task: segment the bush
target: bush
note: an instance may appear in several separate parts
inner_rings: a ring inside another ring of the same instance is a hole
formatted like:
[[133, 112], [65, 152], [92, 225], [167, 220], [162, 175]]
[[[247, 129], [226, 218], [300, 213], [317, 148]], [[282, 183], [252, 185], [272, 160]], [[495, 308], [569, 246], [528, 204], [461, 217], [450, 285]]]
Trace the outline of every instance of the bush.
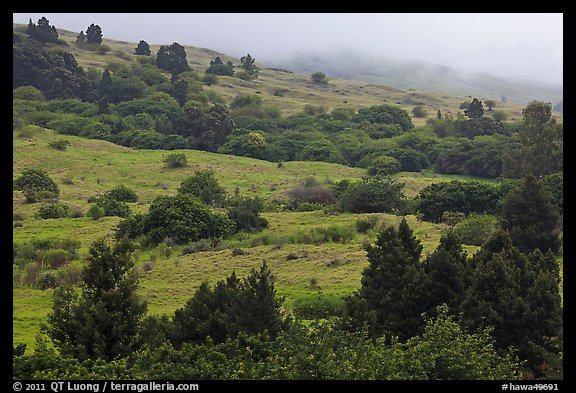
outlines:
[[405, 204], [405, 198], [402, 191], [404, 184], [395, 181], [389, 177], [375, 176], [377, 177], [367, 177], [352, 183], [342, 192], [340, 199], [340, 204], [343, 210], [354, 213], [366, 213], [391, 212], [402, 209]]
[[47, 100], [44, 95], [41, 91], [36, 88], [32, 86], [21, 86], [13, 90], [13, 99], [18, 99], [34, 101], [40, 101], [42, 102]]
[[455, 225], [454, 232], [461, 240], [465, 244], [470, 245], [481, 246], [495, 233], [498, 228], [498, 223], [496, 217], [486, 214], [472, 214]]
[[130, 215], [131, 211], [129, 207], [126, 203], [116, 200], [110, 197], [105, 195], [96, 201], [96, 205], [103, 208], [106, 216], [113, 216], [126, 217]]
[[426, 110], [423, 106], [419, 105], [417, 106], [415, 106], [412, 111], [413, 116], [417, 118], [425, 118], [427, 115], [428, 114]]
[[79, 218], [84, 216], [84, 213], [82, 209], [78, 207], [74, 206], [74, 207], [69, 208], [68, 213], [68, 217], [71, 218]]
[[29, 203], [33, 203], [41, 197], [40, 192], [44, 191], [57, 196], [59, 195], [59, 189], [56, 183], [49, 177], [47, 173], [42, 170], [32, 169], [27, 169], [22, 172], [22, 175], [13, 182], [14, 189], [23, 191]]
[[320, 292], [305, 298], [297, 299], [294, 303], [294, 312], [295, 316], [304, 319], [322, 319], [332, 317], [339, 317], [344, 315], [345, 300], [335, 295], [326, 295], [321, 292]]
[[214, 170], [201, 170], [196, 172], [193, 176], [188, 177], [181, 182], [178, 192], [182, 194], [188, 194], [196, 197], [206, 204], [212, 206], [220, 207], [224, 205], [226, 200], [226, 192], [216, 178]]
[[476, 213], [485, 213], [492, 214], [496, 211], [500, 197], [500, 193], [498, 188], [490, 184], [483, 183], [476, 181], [462, 181], [454, 180], [449, 182], [435, 183], [425, 187], [420, 193], [417, 198], [417, 209], [421, 213], [424, 220], [438, 222], [442, 219], [443, 212], [452, 211], [461, 212], [465, 214]]
[[108, 190], [103, 197], [110, 198], [119, 202], [137, 202], [138, 198], [135, 192], [129, 188], [123, 185], [120, 185]]
[[373, 159], [368, 169], [368, 174], [372, 176], [377, 175], [389, 175], [401, 171], [401, 165], [397, 159], [389, 156], [380, 156]]
[[333, 193], [329, 190], [319, 185], [313, 185], [311, 186], [299, 186], [292, 189], [286, 192], [286, 196], [299, 204], [306, 203], [318, 204], [323, 205], [330, 205], [336, 203], [336, 199]]
[[372, 215], [365, 218], [361, 218], [357, 219], [355, 224], [357, 232], [362, 233], [366, 233], [370, 230], [375, 228], [378, 222], [379, 218], [379, 217], [375, 215]]
[[97, 205], [92, 205], [92, 206], [88, 211], [86, 215], [94, 220], [98, 220], [104, 217], [105, 215], [105, 209]]
[[43, 219], [53, 219], [62, 218], [67, 216], [68, 210], [67, 206], [61, 204], [55, 203], [49, 203], [41, 206], [38, 211], [38, 216]]
[[264, 201], [257, 197], [242, 197], [238, 196], [227, 201], [228, 207], [228, 216], [232, 222], [234, 222], [236, 231], [240, 231], [244, 230], [249, 232], [258, 231], [268, 227], [269, 223], [266, 219], [260, 216], [260, 214], [263, 210], [264, 206]]
[[173, 168], [183, 167], [187, 165], [187, 158], [185, 154], [183, 153], [170, 153], [165, 156], [163, 160], [166, 164], [168, 167]]
[[120, 239], [124, 237], [133, 238], [144, 236], [149, 243], [157, 244], [169, 237], [174, 239], [177, 245], [208, 238], [220, 238], [230, 233], [235, 224], [227, 216], [212, 212], [210, 208], [193, 196], [186, 194], [178, 194], [173, 196], [158, 196], [151, 203], [148, 214], [141, 214], [130, 217], [120, 223], [116, 231], [116, 237]]

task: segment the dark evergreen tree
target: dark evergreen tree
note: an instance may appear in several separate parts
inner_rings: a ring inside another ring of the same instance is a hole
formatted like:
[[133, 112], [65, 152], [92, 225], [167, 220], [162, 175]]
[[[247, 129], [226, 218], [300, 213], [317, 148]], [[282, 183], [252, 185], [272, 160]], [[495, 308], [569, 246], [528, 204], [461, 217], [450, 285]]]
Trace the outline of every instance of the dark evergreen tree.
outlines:
[[228, 338], [234, 338], [240, 333], [256, 334], [265, 332], [274, 337], [287, 326], [288, 320], [282, 317], [280, 310], [284, 299], [277, 297], [271, 272], [264, 261], [259, 270], [252, 269], [249, 275], [242, 280], [238, 279], [234, 272], [224, 280], [219, 281], [212, 290], [207, 283], [202, 283], [194, 295], [183, 308], [176, 310], [173, 319], [173, 326], [169, 333], [170, 340], [178, 346], [185, 342], [201, 343], [206, 341], [208, 337], [214, 342], [223, 342]]
[[56, 29], [54, 26], [50, 26], [49, 21], [43, 16], [38, 20], [37, 25], [33, 24], [31, 19], [30, 19], [26, 33], [29, 37], [38, 41], [43, 42], [58, 43], [58, 34]]
[[86, 36], [85, 35], [83, 31], [81, 31], [77, 37], [75, 42], [76, 44], [81, 46], [87, 42]]
[[512, 346], [516, 349], [521, 360], [527, 360], [529, 373], [541, 378], [545, 373], [545, 359], [557, 359], [560, 351], [554, 344], [561, 340], [562, 326], [562, 315], [558, 285], [559, 281], [558, 270], [552, 254], [544, 255], [537, 250], [527, 256], [515, 247], [507, 232], [499, 231], [473, 256], [471, 263], [473, 268], [470, 277], [470, 283], [462, 304], [463, 324], [473, 330], [493, 326], [495, 339], [498, 349], [505, 350]]
[[[417, 334], [423, 325], [421, 315], [425, 310], [426, 306], [424, 294], [424, 277], [419, 265], [421, 246], [405, 222], [401, 222], [398, 231], [392, 226], [386, 228], [379, 233], [375, 244], [367, 246], [369, 265], [362, 273], [362, 286], [358, 293], [359, 299], [353, 297], [348, 299], [349, 317], [359, 316], [373, 318], [373, 321], [351, 321], [351, 325], [369, 324], [369, 332], [374, 336], [380, 336], [384, 335], [389, 338], [397, 335], [401, 340], [405, 340]], [[362, 310], [358, 311], [354, 309], [353, 304], [361, 306]]]
[[465, 251], [464, 253], [459, 239], [451, 230], [441, 238], [438, 246], [434, 252], [424, 260], [423, 269], [426, 274], [425, 283], [425, 291], [428, 295], [428, 310], [431, 311], [442, 304], [446, 304], [453, 313], [458, 314], [468, 283], [470, 270], [467, 261], [467, 257]]
[[474, 119], [475, 118], [480, 118], [484, 116], [484, 110], [483, 106], [482, 101], [480, 101], [476, 98], [475, 97], [469, 105], [468, 108], [464, 110], [465, 115], [470, 118]]
[[189, 70], [190, 68], [187, 61], [186, 54], [184, 47], [178, 43], [175, 42], [169, 46], [164, 45], [160, 47], [157, 53], [157, 57], [156, 62], [157, 67], [166, 71], [176, 74]]
[[138, 280], [130, 254], [133, 250], [132, 244], [126, 241], [119, 242], [110, 247], [103, 238], [92, 243], [89, 251], [88, 262], [82, 273], [81, 296], [77, 295], [72, 287], [59, 287], [54, 294], [52, 310], [49, 314], [47, 332], [62, 353], [74, 356], [80, 359], [99, 358], [110, 360], [131, 354], [137, 347], [140, 340], [140, 325], [146, 311], [146, 305], [137, 294]]
[[557, 123], [552, 114], [552, 104], [538, 101], [531, 101], [522, 111], [523, 116], [522, 127], [519, 134], [521, 145], [507, 154], [504, 159], [504, 176], [516, 178], [531, 175], [540, 178], [544, 176], [563, 171], [563, 125]]
[[543, 189], [541, 182], [533, 177], [526, 177], [523, 182], [522, 186], [509, 192], [503, 200], [502, 204], [500, 224], [504, 229], [508, 230], [514, 244], [522, 251], [527, 253], [536, 249], [546, 253], [549, 249], [557, 253], [561, 245], [558, 225], [559, 215], [553, 203], [551, 195]]
[[101, 27], [92, 23], [86, 30], [86, 39], [87, 43], [97, 44], [101, 44], [102, 42], [102, 36], [103, 36]]
[[149, 44], [145, 41], [144, 40], [140, 40], [134, 52], [136, 55], [149, 56], [151, 55], [151, 50]]
[[101, 98], [105, 96], [110, 100], [114, 101], [115, 94], [114, 87], [114, 83], [111, 77], [110, 71], [106, 68], [102, 73], [102, 77], [98, 86], [98, 92]]
[[242, 56], [240, 60], [241, 63], [241, 67], [249, 74], [251, 78], [256, 78], [258, 74], [258, 69], [256, 65], [255, 64], [255, 60], [249, 53], [245, 56]]
[[188, 99], [188, 82], [184, 79], [176, 79], [172, 84], [171, 94], [182, 107]]

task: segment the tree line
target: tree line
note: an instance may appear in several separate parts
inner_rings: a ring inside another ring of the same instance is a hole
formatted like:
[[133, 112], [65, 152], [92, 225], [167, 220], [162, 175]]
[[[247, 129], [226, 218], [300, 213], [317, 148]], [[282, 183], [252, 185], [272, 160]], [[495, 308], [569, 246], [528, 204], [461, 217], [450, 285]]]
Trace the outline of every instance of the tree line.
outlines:
[[[398, 106], [386, 104], [353, 110], [343, 107], [328, 112], [322, 106], [306, 105], [301, 113], [284, 117], [278, 108], [264, 104], [259, 95], [239, 94], [228, 103], [220, 96], [204, 90], [202, 86], [218, 82], [212, 78], [208, 82], [189, 66], [184, 47], [177, 43], [161, 46], [156, 56], [152, 57], [149, 45], [142, 39], [135, 49], [138, 61], [131, 65], [109, 63], [103, 72], [92, 68], [86, 71], [78, 65], [73, 55], [65, 50], [49, 51], [32, 35], [13, 34], [13, 63], [14, 113], [17, 124], [30, 124], [52, 128], [61, 133], [108, 140], [125, 146], [153, 149], [194, 149], [245, 156], [272, 161], [308, 160], [333, 162], [366, 168], [369, 173], [391, 174], [401, 171], [418, 172], [429, 167], [438, 173], [468, 175], [493, 178], [517, 178], [529, 174], [541, 176], [563, 171], [563, 127], [553, 118], [551, 104], [535, 101], [526, 105], [520, 121], [506, 122], [485, 115], [482, 101], [475, 99], [465, 105], [464, 112], [455, 116], [438, 114], [435, 119], [428, 119], [425, 126], [414, 128], [409, 114]], [[234, 65], [216, 56], [204, 74], [213, 77], [234, 75]], [[258, 70], [253, 57], [248, 54], [240, 59], [241, 69], [253, 77], [257, 76]], [[88, 30], [91, 44], [101, 45], [101, 29], [93, 23]], [[35, 28], [46, 32], [56, 30], [48, 21], [39, 21]]]

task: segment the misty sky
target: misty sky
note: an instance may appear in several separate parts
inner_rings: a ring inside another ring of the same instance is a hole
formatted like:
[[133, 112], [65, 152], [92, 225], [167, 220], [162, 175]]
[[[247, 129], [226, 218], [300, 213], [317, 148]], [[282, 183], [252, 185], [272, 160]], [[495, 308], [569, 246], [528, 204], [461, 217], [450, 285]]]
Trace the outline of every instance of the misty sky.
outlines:
[[329, 13], [268, 13], [220, 14], [209, 13], [187, 14], [157, 13], [153, 14], [101, 13], [15, 13], [12, 21], [16, 23], [27, 23], [30, 18], [36, 23], [41, 16], [46, 16], [52, 25], [62, 29], [80, 32], [92, 23], [100, 25], [106, 38], [137, 42], [142, 39], [151, 44], [169, 44], [173, 42], [212, 49], [236, 57], [249, 53], [261, 64], [301, 52], [322, 53], [340, 49], [355, 50], [374, 57], [384, 56], [423, 61], [474, 71], [488, 72], [495, 75], [558, 84], [563, 84], [563, 13], [452, 13], [446, 14], [390, 13]]

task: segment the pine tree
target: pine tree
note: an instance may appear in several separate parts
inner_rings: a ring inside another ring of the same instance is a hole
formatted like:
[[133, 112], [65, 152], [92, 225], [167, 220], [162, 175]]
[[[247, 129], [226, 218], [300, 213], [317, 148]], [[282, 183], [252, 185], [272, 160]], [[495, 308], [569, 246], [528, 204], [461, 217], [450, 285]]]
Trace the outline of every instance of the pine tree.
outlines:
[[81, 295], [77, 296], [71, 287], [61, 287], [54, 292], [52, 311], [48, 315], [48, 334], [63, 354], [72, 355], [80, 359], [99, 358], [110, 360], [120, 356], [127, 356], [135, 350], [141, 342], [140, 337], [140, 325], [146, 311], [146, 305], [137, 294], [138, 280], [130, 254], [133, 250], [132, 244], [126, 241], [119, 242], [110, 247], [102, 238], [92, 244], [89, 250], [88, 263], [82, 273]]
[[81, 46], [87, 42], [86, 36], [85, 35], [83, 31], [81, 31], [77, 37], [75, 43], [80, 46]]
[[[385, 335], [389, 338], [397, 335], [402, 341], [417, 334], [423, 324], [420, 314], [425, 311], [424, 284], [424, 277], [419, 265], [420, 252], [422, 247], [403, 219], [398, 230], [391, 226], [381, 231], [378, 235], [375, 244], [367, 246], [369, 265], [362, 273], [362, 286], [358, 295], [365, 300], [367, 309], [374, 310], [375, 322], [369, 327], [372, 335], [376, 336]], [[359, 314], [370, 316], [370, 313], [363, 312]], [[356, 300], [350, 299], [357, 304], [362, 304]], [[354, 314], [355, 310], [349, 310]]]
[[559, 215], [553, 204], [550, 194], [544, 191], [540, 181], [531, 176], [526, 178], [520, 188], [512, 190], [504, 199], [502, 203], [501, 222], [502, 228], [508, 230], [515, 246], [525, 253], [538, 249], [544, 253], [551, 249], [555, 254], [561, 246], [558, 227]]
[[183, 46], [176, 42], [175, 42], [169, 46], [163, 45], [158, 49], [156, 63], [157, 67], [166, 71], [176, 74], [186, 71], [190, 68], [187, 61], [185, 49]]
[[446, 304], [452, 312], [457, 314], [460, 310], [460, 306], [466, 290], [469, 272], [466, 253], [462, 249], [460, 242], [456, 235], [451, 231], [446, 234], [441, 238], [440, 243], [436, 249], [424, 262], [424, 269], [426, 276], [425, 292], [428, 294], [429, 310], [433, 310], [438, 306]]
[[555, 344], [561, 343], [562, 325], [562, 312], [558, 285], [559, 281], [558, 268], [551, 253], [544, 255], [538, 250], [527, 256], [515, 247], [506, 231], [499, 231], [474, 255], [471, 261], [473, 268], [470, 275], [470, 284], [461, 306], [464, 325], [474, 330], [490, 327], [494, 328], [493, 334], [497, 345], [502, 350], [512, 347], [516, 349], [521, 360], [526, 360], [530, 373], [539, 377], [545, 374], [545, 362], [557, 359], [560, 354]]
[[151, 56], [151, 52], [149, 44], [145, 41], [144, 40], [140, 40], [136, 48], [135, 49], [135, 55]]
[[102, 42], [102, 36], [103, 36], [101, 27], [93, 23], [87, 28], [86, 33], [86, 39], [88, 43], [99, 44], [103, 43]]
[[472, 118], [479, 118], [483, 117], [484, 113], [484, 111], [482, 101], [480, 101], [476, 98], [474, 98], [472, 102], [469, 104], [468, 108], [464, 112], [467, 117]]

